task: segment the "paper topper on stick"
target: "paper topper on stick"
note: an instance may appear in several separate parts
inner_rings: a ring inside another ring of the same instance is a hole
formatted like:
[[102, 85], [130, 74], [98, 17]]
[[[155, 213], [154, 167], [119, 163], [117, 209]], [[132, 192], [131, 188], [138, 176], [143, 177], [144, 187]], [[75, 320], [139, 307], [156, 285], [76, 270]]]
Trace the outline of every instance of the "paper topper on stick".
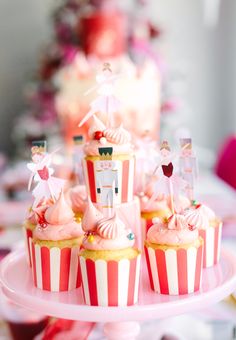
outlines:
[[174, 173], [174, 167], [172, 161], [174, 158], [174, 154], [171, 154], [171, 150], [169, 146], [168, 142], [164, 141], [161, 146], [160, 150], [162, 158], [160, 165], [157, 167], [161, 167], [160, 173], [154, 185], [154, 192], [147, 204], [147, 208], [158, 196], [158, 195], [163, 194], [170, 197], [170, 202], [172, 214], [175, 214], [174, 201], [175, 196], [178, 199], [181, 190], [185, 188], [186, 182], [181, 177]]
[[33, 179], [37, 184], [32, 192], [35, 199], [33, 206], [34, 209], [39, 203], [43, 199], [48, 199], [52, 198], [55, 201], [58, 197], [66, 181], [52, 176], [54, 169], [50, 167], [52, 159], [52, 155], [59, 150], [55, 150], [51, 155], [45, 152], [41, 152], [38, 146], [33, 146], [31, 150], [32, 152], [32, 158], [33, 162], [27, 164], [27, 168], [31, 171], [31, 175], [29, 181], [28, 190], [30, 190]]
[[190, 200], [194, 200], [194, 185], [198, 175], [198, 171], [197, 162], [196, 158], [192, 150], [192, 142], [191, 138], [182, 138], [181, 140], [180, 138], [180, 143], [181, 149], [179, 157], [179, 169], [180, 175], [187, 183], [187, 185], [185, 189], [187, 195]]
[[97, 112], [102, 112], [106, 113], [107, 119], [107, 126], [111, 126], [113, 118], [112, 115], [120, 109], [120, 104], [121, 104], [119, 99], [115, 97], [114, 92], [115, 81], [121, 76], [119, 75], [113, 75], [112, 72], [111, 67], [109, 63], [104, 63], [102, 74], [98, 75], [96, 78], [98, 85], [88, 90], [85, 94], [86, 95], [96, 90], [99, 96], [90, 104], [90, 110], [81, 121], [78, 126], [80, 127], [90, 118]]

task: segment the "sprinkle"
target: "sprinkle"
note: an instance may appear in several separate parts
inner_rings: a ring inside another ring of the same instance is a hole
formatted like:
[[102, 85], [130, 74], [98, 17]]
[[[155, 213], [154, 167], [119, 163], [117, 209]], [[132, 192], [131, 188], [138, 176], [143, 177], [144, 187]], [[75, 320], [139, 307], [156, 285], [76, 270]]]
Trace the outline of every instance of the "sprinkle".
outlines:
[[101, 143], [99, 144], [105, 145], [107, 143], [107, 139], [105, 137], [101, 137], [99, 141]]
[[191, 204], [192, 202], [192, 206], [196, 206], [198, 204], [197, 201], [198, 200], [192, 200]]
[[127, 237], [129, 240], [134, 240], [135, 236], [133, 232], [132, 232], [128, 234]]

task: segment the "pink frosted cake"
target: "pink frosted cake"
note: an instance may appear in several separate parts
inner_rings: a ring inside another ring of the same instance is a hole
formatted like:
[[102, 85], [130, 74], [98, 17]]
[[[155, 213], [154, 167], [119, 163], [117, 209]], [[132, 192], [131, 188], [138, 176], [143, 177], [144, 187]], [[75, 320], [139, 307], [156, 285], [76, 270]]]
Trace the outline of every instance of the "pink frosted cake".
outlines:
[[74, 214], [70, 207], [65, 200], [63, 194], [61, 194], [58, 200], [44, 212], [40, 217], [41, 224], [37, 225], [33, 233], [32, 248], [32, 269], [35, 287], [50, 291], [66, 291], [74, 289], [80, 286], [81, 280], [78, 261], [78, 253], [83, 236], [83, 232], [81, 227], [81, 223], [77, 223], [74, 218]]
[[199, 290], [201, 282], [202, 263], [203, 241], [199, 236], [198, 230], [189, 226], [184, 215], [175, 214], [167, 219], [162, 220], [160, 219], [148, 230], [147, 237], [145, 244], [145, 251], [146, 259], [150, 281], [151, 289], [158, 293], [172, 295], [179, 295], [191, 293]]
[[101, 212], [96, 209], [89, 200], [88, 206], [83, 219], [82, 224], [83, 229], [86, 233], [79, 256], [81, 269], [82, 284], [85, 302], [87, 305], [100, 306], [124, 306], [136, 304], [138, 297], [138, 292], [140, 268], [140, 252], [134, 247], [135, 241], [135, 236], [131, 229], [127, 228], [125, 224], [121, 219], [117, 217], [116, 213], [111, 217], [104, 218]]
[[197, 204], [196, 206], [192, 206], [192, 208], [186, 211], [186, 219], [188, 224], [199, 230], [199, 235], [203, 238], [204, 242], [203, 261], [203, 267], [211, 267], [219, 262], [221, 246], [222, 230], [222, 222], [216, 218], [215, 214], [210, 208], [205, 205], [201, 204]]

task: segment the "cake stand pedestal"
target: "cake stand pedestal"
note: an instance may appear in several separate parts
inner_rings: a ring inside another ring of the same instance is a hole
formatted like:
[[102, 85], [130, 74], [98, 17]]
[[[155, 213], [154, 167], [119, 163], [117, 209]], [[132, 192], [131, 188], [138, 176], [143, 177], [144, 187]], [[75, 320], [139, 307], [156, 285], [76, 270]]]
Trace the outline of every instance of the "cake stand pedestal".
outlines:
[[228, 250], [222, 248], [221, 260], [215, 267], [203, 270], [202, 285], [200, 292], [188, 295], [176, 296], [172, 296], [156, 294], [150, 289], [148, 276], [145, 264], [143, 262], [141, 277], [139, 299], [139, 304], [128, 307], [102, 307], [86, 306], [83, 301], [82, 290], [79, 288], [70, 292], [53, 293], [34, 288], [31, 271], [26, 262], [24, 250], [18, 250], [10, 254], [1, 262], [0, 271], [0, 280], [3, 292], [7, 297], [23, 307], [45, 314], [56, 317], [84, 321], [101, 322], [105, 322], [104, 332], [108, 339], [112, 340], [125, 339], [135, 339], [139, 332], [140, 327], [137, 321], [152, 319], [159, 319], [177, 315], [200, 309], [215, 303], [225, 298], [235, 290], [236, 286], [236, 258], [234, 254]]

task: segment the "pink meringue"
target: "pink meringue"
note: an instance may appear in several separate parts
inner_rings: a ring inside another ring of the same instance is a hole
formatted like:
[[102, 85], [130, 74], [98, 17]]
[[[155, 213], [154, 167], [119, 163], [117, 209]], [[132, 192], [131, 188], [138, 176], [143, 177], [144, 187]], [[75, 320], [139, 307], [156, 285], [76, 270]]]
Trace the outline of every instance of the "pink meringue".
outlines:
[[98, 222], [97, 227], [97, 234], [106, 239], [114, 239], [121, 236], [125, 231], [125, 225], [118, 217], [117, 219], [116, 213], [113, 217], [106, 219], [108, 218], [105, 218]]
[[76, 214], [76, 212], [80, 212], [84, 213], [86, 209], [87, 203], [87, 194], [85, 186], [81, 185], [77, 185], [77, 186], [71, 189], [70, 188], [69, 196], [71, 203], [72, 209]]
[[85, 232], [92, 231], [96, 230], [97, 225], [98, 221], [99, 221], [103, 218], [103, 214], [93, 205], [90, 198], [88, 196], [88, 202], [87, 207], [84, 214], [82, 221], [82, 228]]
[[65, 200], [63, 192], [61, 192], [61, 193], [58, 200], [51, 206], [47, 209], [45, 213], [45, 217], [46, 221], [50, 224], [65, 224], [73, 220], [74, 218], [74, 214], [72, 210]]
[[108, 128], [103, 131], [103, 134], [107, 141], [115, 144], [123, 144], [130, 143], [131, 139], [131, 137], [130, 133], [123, 128], [121, 124], [118, 128]]
[[171, 216], [170, 216], [169, 220], [168, 218], [167, 228], [173, 230], [179, 230], [186, 229], [188, 228], [188, 224], [185, 217], [183, 215], [175, 214]]

